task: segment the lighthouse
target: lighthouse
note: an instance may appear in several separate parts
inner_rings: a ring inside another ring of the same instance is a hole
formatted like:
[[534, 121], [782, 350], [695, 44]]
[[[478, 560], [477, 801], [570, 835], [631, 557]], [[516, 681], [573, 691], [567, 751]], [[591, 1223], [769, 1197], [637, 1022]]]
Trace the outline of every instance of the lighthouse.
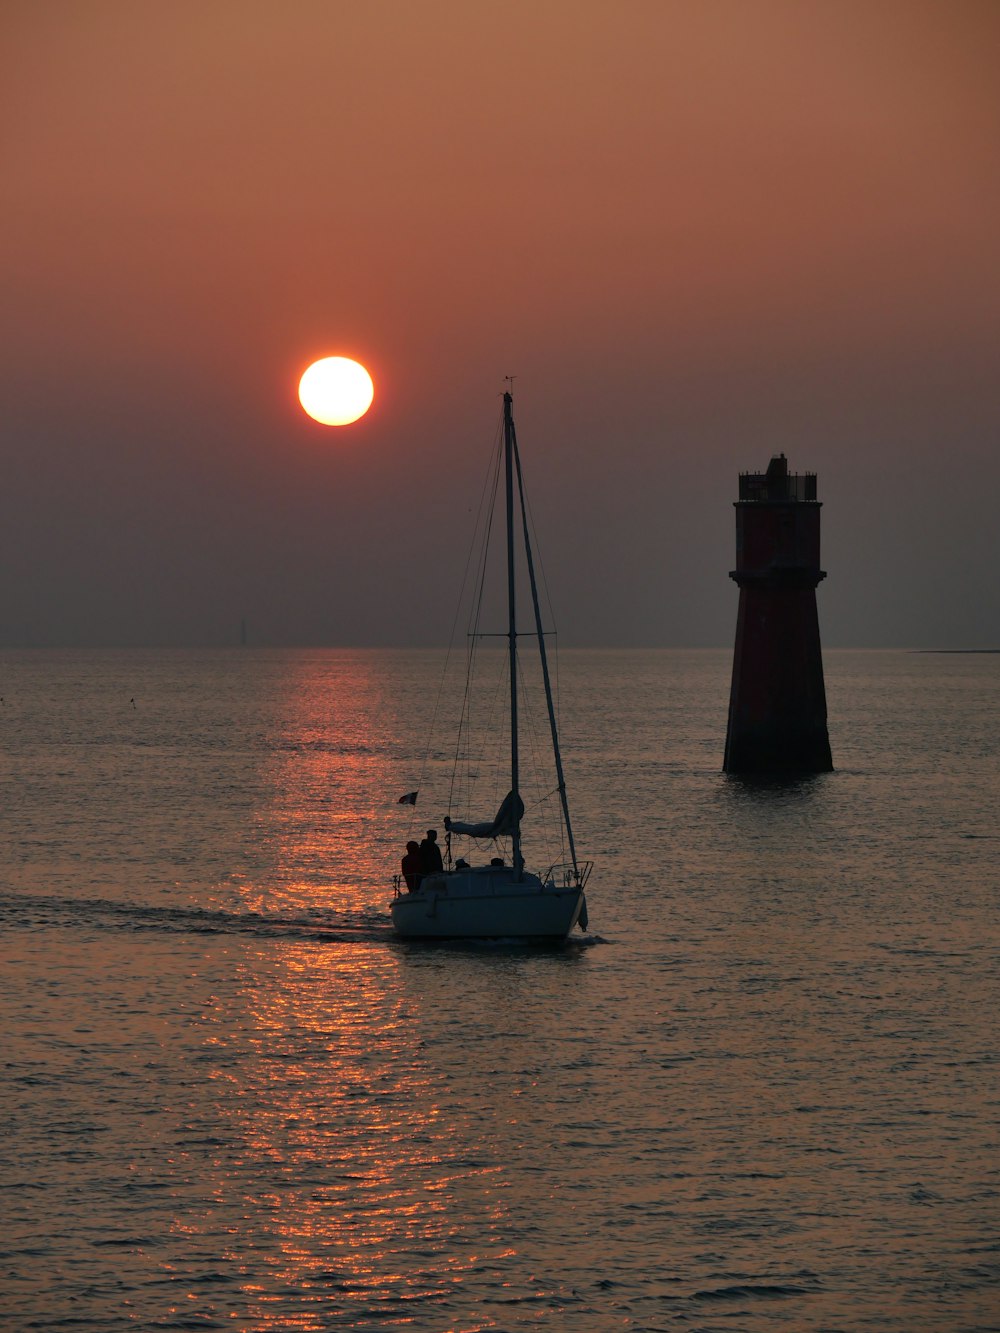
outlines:
[[826, 574], [820, 567], [820, 510], [815, 473], [790, 474], [784, 454], [772, 458], [766, 472], [740, 474], [736, 516], [736, 569], [729, 574], [740, 590], [724, 767], [731, 774], [804, 774], [830, 771], [833, 766], [827, 726], [826, 701], [815, 590]]

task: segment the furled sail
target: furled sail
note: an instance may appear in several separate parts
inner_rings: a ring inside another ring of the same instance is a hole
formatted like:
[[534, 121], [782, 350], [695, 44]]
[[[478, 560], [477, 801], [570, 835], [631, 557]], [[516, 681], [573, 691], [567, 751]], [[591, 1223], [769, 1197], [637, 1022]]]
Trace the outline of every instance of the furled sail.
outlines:
[[524, 812], [523, 800], [511, 790], [503, 800], [494, 819], [477, 823], [468, 823], [445, 818], [444, 823], [447, 831], [479, 839], [491, 839], [506, 835], [510, 835], [513, 831], [515, 822], [520, 822]]

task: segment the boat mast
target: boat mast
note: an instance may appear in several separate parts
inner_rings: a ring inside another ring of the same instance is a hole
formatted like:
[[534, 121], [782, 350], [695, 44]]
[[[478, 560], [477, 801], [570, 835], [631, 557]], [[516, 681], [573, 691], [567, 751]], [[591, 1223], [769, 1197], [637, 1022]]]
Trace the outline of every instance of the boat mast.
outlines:
[[558, 789], [571, 859], [574, 871], [579, 872], [569, 811], [565, 779], [561, 756], [548, 661], [528, 526], [520, 461], [515, 431], [511, 420], [511, 432], [522, 520], [526, 560], [533, 605], [536, 632], [539, 646], [540, 661], [552, 741]]
[[512, 856], [515, 883], [522, 879], [523, 860], [521, 852], [519, 809], [519, 765], [518, 734], [515, 577], [513, 512], [514, 508], [513, 468], [514, 434], [512, 411], [512, 395], [508, 390], [504, 395], [504, 437], [506, 504], [508, 598], [508, 627], [510, 682], [511, 770], [511, 787], [513, 798]]

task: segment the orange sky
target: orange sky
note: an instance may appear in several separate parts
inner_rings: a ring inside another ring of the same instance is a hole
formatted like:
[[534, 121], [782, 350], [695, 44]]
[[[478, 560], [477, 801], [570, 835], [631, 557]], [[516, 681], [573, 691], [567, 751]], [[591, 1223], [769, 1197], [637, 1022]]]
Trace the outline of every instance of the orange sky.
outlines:
[[[7, 3], [2, 16], [3, 375], [0, 643], [232, 641], [242, 615], [270, 642], [444, 642], [506, 374], [516, 373], [518, 427], [536, 511], [551, 516], [542, 549], [567, 643], [728, 644], [735, 624], [732, 508], [738, 471], [765, 467], [772, 450], [820, 476], [827, 580], [818, 594], [826, 643], [963, 646], [997, 643], [997, 526], [1000, 176], [1000, 9], [991, 3], [625, 2], [546, 0], [497, 6], [454, 0], [341, 4], [336, 0], [25, 3]], [[308, 360], [330, 351], [358, 355], [377, 378], [376, 409], [339, 436], [307, 421], [295, 406], [295, 382]]]

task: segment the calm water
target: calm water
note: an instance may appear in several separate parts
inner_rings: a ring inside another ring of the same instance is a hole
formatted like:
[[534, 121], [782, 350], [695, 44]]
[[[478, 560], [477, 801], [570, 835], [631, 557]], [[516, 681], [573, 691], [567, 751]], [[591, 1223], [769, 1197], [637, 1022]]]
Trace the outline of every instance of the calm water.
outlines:
[[[2, 1050], [0, 1210], [0, 1324], [5, 1329], [512, 1330], [554, 1325], [579, 1330], [964, 1330], [1000, 1328], [1000, 1153], [997, 1142], [998, 656], [827, 653], [826, 672], [836, 773], [791, 786], [754, 786], [721, 775], [730, 653], [563, 653], [561, 668], [566, 760], [582, 852], [598, 860], [589, 893], [590, 934], [563, 950], [415, 947], [390, 937], [387, 886], [414, 818], [395, 798], [415, 784], [441, 672], [437, 653], [238, 652], [0, 653]], [[440, 823], [432, 801], [415, 821]]]

